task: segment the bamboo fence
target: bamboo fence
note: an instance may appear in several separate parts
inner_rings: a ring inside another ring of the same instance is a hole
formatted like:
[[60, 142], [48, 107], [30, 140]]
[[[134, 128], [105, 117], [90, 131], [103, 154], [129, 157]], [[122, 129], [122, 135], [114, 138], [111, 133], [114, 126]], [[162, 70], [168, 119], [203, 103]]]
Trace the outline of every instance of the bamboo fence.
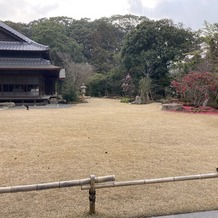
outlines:
[[23, 192], [30, 191], [36, 191], [48, 189], [61, 188], [68, 187], [81, 186], [82, 191], [83, 190], [89, 190], [89, 213], [91, 214], [95, 214], [96, 189], [103, 188], [118, 187], [125, 186], [142, 185], [160, 183], [175, 182], [193, 180], [198, 180], [207, 179], [218, 178], [218, 167], [217, 169], [217, 173], [200, 174], [196, 175], [183, 176], [171, 177], [151, 179], [138, 180], [126, 181], [116, 182], [115, 180], [115, 176], [113, 175], [99, 177], [95, 177], [95, 175], [91, 175], [90, 178], [77, 180], [62, 181], [49, 183], [45, 183], [28, 185], [13, 186], [5, 187], [0, 187], [0, 194], [7, 193]]
[[[0, 187], [0, 194], [7, 193], [23, 192], [30, 191], [37, 191], [49, 189], [62, 188], [69, 187], [80, 186], [84, 185], [91, 184], [91, 177], [89, 178], [77, 180], [61, 181], [57, 182], [45, 183], [38, 184], [24, 185], [14, 186], [4, 187]], [[94, 183], [98, 183], [105, 182], [113, 181], [115, 180], [115, 176], [113, 175], [108, 175], [110, 176], [94, 177]]]
[[[207, 179], [218, 178], [218, 173], [210, 173], [206, 174], [202, 174], [185, 176], [170, 177], [153, 179], [138, 180], [126, 181], [118, 182], [114, 181], [106, 183], [101, 184], [97, 184], [95, 185], [95, 189], [105, 188], [116, 187], [127, 186], [138, 185], [142, 185], [159, 183], [174, 182], [192, 180], [196, 180]], [[82, 186], [81, 189], [84, 190], [90, 189], [90, 185], [84, 185], [86, 186]]]

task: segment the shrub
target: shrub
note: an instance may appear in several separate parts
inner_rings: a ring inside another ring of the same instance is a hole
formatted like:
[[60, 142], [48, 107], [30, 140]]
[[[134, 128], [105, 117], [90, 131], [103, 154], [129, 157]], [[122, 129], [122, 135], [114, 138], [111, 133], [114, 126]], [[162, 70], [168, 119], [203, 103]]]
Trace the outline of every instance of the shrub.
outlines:
[[214, 96], [217, 96], [218, 90], [218, 79], [215, 75], [215, 74], [207, 72], [202, 73], [196, 72], [192, 72], [184, 76], [180, 82], [176, 81], [175, 80], [171, 82], [172, 87], [174, 88], [179, 98], [183, 100], [188, 102], [196, 107], [202, 106], [206, 99], [207, 100], [214, 98]]
[[89, 93], [91, 96], [95, 96], [100, 97], [105, 95], [106, 87], [106, 76], [102, 74], [98, 73], [95, 74], [89, 78], [88, 82], [87, 83]]
[[122, 97], [121, 99], [121, 103], [129, 103], [130, 102], [130, 98], [126, 97]]
[[78, 100], [78, 94], [75, 90], [69, 89], [71, 90], [67, 90], [63, 91], [63, 95], [62, 93], [64, 99], [69, 103], [72, 102], [77, 102]]

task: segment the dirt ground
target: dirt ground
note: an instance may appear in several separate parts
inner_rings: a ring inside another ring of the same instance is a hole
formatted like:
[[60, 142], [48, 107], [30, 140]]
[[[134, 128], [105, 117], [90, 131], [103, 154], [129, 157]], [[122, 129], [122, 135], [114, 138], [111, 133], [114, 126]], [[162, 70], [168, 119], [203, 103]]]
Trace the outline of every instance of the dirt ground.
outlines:
[[[197, 114], [177, 113], [162, 111], [159, 102], [147, 105], [133, 105], [120, 103], [119, 100], [101, 99], [88, 99], [89, 103], [80, 104], [65, 108], [51, 108], [37, 109], [32, 106], [28, 112], [25, 108], [5, 110], [0, 111], [0, 187], [9, 186], [42, 183], [87, 178], [92, 174], [97, 176], [116, 175], [116, 181], [156, 178], [216, 172], [218, 165], [218, 116]], [[96, 209], [97, 214], [93, 217], [115, 218], [122, 217], [133, 218], [218, 209], [218, 179], [203, 180], [124, 187], [103, 189], [97, 190]], [[20, 193], [0, 194], [0, 217], [6, 218], [31, 217], [55, 218], [64, 217], [89, 217], [88, 213], [89, 209], [88, 192], [80, 189], [80, 187], [67, 188]]]

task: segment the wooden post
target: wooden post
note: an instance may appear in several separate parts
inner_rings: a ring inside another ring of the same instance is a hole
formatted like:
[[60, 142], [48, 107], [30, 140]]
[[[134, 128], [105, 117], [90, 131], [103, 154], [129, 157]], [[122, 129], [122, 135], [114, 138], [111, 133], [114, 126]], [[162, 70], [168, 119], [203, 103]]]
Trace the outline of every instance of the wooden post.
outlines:
[[89, 195], [90, 209], [89, 213], [91, 214], [95, 214], [95, 202], [96, 198], [95, 183], [95, 175], [91, 175], [90, 178], [90, 184]]

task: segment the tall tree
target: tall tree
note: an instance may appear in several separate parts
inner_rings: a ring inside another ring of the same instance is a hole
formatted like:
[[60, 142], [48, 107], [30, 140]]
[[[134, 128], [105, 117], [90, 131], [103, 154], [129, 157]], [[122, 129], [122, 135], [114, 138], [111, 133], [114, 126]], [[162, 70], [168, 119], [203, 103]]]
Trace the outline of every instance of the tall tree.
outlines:
[[92, 37], [92, 44], [93, 46], [91, 54], [92, 55], [91, 64], [93, 64], [94, 65], [97, 72], [106, 74], [108, 72], [114, 67], [115, 59], [116, 54], [120, 51], [120, 42], [119, 44], [120, 38], [119, 39], [120, 34], [119, 29], [114, 26], [111, 24], [99, 19], [99, 20], [94, 21], [96, 27], [93, 32]]
[[79, 46], [77, 42], [71, 38], [67, 36], [66, 26], [61, 22], [60, 21], [58, 22], [53, 19], [55, 18], [50, 18], [52, 19], [43, 19], [37, 22], [33, 22], [31, 25], [32, 29], [32, 39], [40, 43], [47, 45], [51, 48], [51, 53], [55, 56], [52, 58], [56, 60], [57, 51], [58, 52], [69, 53], [74, 62], [82, 62], [84, 59], [81, 46]]
[[87, 61], [89, 61], [91, 58], [91, 52], [93, 48], [92, 41], [92, 35], [95, 27], [93, 26], [93, 22], [90, 21], [90, 19], [82, 18], [84, 19], [77, 20], [73, 20], [69, 26], [68, 31], [68, 36], [76, 41], [82, 48], [82, 50], [83, 54]]
[[96, 72], [105, 74], [113, 68], [116, 62], [115, 58], [116, 54], [120, 51], [121, 47], [121, 42], [124, 36], [120, 29], [115, 26], [108, 21], [108, 19], [103, 18], [92, 21], [88, 19], [74, 20], [71, 24], [69, 28], [69, 36], [74, 39], [77, 43], [83, 47], [83, 53], [87, 61], [95, 67]]
[[184, 29], [182, 25], [178, 25], [174, 24], [171, 20], [164, 19], [157, 21], [147, 20], [138, 25], [135, 30], [131, 31], [127, 36], [123, 47], [122, 52], [123, 63], [126, 68], [134, 77], [137, 83], [143, 77], [151, 78], [154, 84], [157, 94], [161, 95], [165, 95], [165, 88], [170, 84], [169, 75], [169, 71], [168, 67], [173, 61], [177, 61], [184, 58], [187, 53], [193, 50], [195, 46], [194, 39], [194, 34], [188, 29]]
[[204, 50], [206, 50], [207, 51], [204, 58], [207, 62], [208, 68], [210, 65], [210, 70], [214, 72], [218, 72], [218, 23], [211, 24], [205, 21], [203, 30], [202, 32], [204, 41], [206, 45], [204, 46]]
[[116, 15], [112, 16], [109, 18], [107, 18], [108, 22], [109, 22], [120, 29], [125, 34], [126, 34], [133, 30], [138, 25], [142, 22], [150, 19], [146, 18], [148, 17], [143, 16], [139, 16], [128, 14], [124, 15]]

